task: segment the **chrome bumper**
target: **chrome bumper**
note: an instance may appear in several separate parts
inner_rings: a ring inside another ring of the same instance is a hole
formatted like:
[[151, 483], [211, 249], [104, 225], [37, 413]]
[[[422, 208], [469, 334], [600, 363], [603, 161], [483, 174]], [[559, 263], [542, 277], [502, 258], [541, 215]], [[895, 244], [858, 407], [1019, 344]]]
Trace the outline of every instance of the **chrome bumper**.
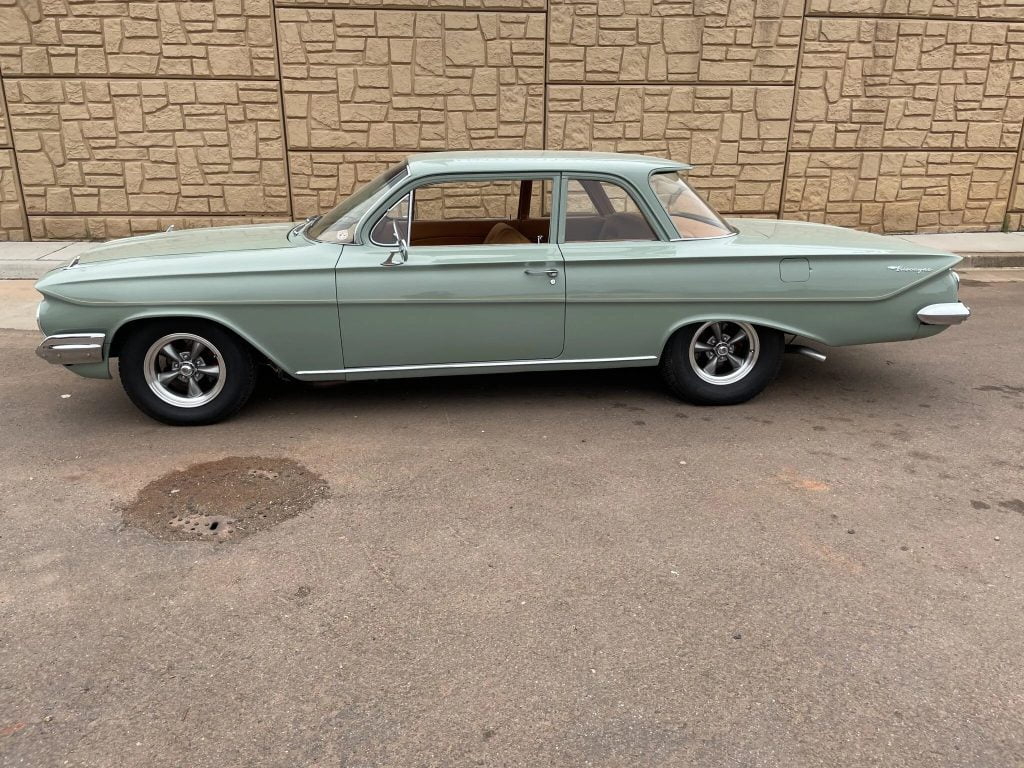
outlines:
[[969, 317], [971, 313], [968, 307], [961, 302], [928, 305], [917, 312], [917, 317], [921, 323], [935, 325], [951, 325], [961, 323]]
[[105, 334], [95, 333], [84, 333], [80, 334], [59, 334], [46, 337], [36, 350], [36, 354], [51, 364], [70, 365], [99, 362], [103, 361], [103, 348], [105, 340]]

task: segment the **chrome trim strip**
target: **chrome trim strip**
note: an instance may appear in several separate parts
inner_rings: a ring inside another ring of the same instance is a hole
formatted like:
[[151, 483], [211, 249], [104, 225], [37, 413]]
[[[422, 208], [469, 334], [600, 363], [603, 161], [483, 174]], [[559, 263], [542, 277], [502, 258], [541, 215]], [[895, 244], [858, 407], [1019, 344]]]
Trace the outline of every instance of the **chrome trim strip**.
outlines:
[[98, 362], [103, 361], [103, 349], [105, 341], [105, 334], [97, 333], [83, 333], [81, 334], [58, 334], [46, 337], [35, 350], [38, 356], [52, 364], [69, 365]]
[[653, 360], [658, 360], [657, 356], [632, 356], [630, 357], [596, 358], [588, 359], [561, 359], [475, 362], [444, 364], [364, 367], [324, 370], [297, 371], [295, 375], [310, 375], [364, 373], [406, 371], [504, 367], [528, 366], [537, 365], [559, 365], [626, 362]]
[[[564, 299], [560, 296], [529, 298], [524, 297], [464, 299], [460, 300], [397, 298], [340, 302], [334, 299], [302, 300], [298, 299], [238, 300], [219, 299], [211, 300], [149, 301], [91, 301], [60, 296], [61, 300], [79, 306], [155, 307], [232, 306], [289, 306], [293, 305], [314, 306], [354, 306], [400, 304], [446, 305], [453, 304], [505, 304], [562, 303], [578, 305], [587, 304], [629, 304], [633, 303], [654, 304], [660, 303], [679, 304], [720, 303], [724, 302], [741, 303], [815, 303], [830, 302], [867, 303], [883, 301], [914, 287], [918, 283], [912, 283], [886, 294], [875, 296], [837, 296], [831, 295], [805, 298], [786, 296], [724, 297], [626, 297], [618, 296], [610, 298], [585, 296]], [[528, 244], [518, 244], [522, 248]]]
[[[702, 237], [693, 237], [689, 238], [680, 236], [681, 237], [671, 238], [668, 242], [676, 243], [699, 242], [729, 238], [734, 237], [741, 233], [733, 227], [733, 230], [721, 235]], [[732, 225], [725, 221], [726, 227], [732, 227]], [[685, 258], [693, 258], [691, 257], [682, 257]]]
[[917, 312], [917, 317], [921, 323], [933, 325], [951, 325], [961, 323], [970, 317], [971, 313], [968, 307], [961, 302], [928, 305]]

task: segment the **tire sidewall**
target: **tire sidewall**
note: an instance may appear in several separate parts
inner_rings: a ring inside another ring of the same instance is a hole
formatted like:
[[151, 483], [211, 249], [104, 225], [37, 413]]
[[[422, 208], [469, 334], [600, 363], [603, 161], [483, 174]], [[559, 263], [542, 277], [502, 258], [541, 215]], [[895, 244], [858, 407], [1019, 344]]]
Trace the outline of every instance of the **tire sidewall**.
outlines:
[[[736, 382], [721, 385], [708, 382], [698, 376], [691, 366], [689, 355], [691, 341], [703, 322], [681, 328], [669, 341], [662, 365], [662, 370], [667, 382], [676, 394], [688, 401], [700, 405], [730, 405], [748, 401], [761, 392], [776, 376], [780, 368], [784, 346], [783, 334], [777, 330], [751, 324], [758, 338], [759, 350], [758, 358], [746, 376]], [[730, 318], [719, 318], [726, 323]]]
[[[118, 364], [119, 373], [124, 389], [134, 404], [152, 418], [171, 425], [200, 425], [214, 423], [233, 415], [245, 403], [252, 391], [256, 379], [252, 356], [246, 345], [235, 336], [214, 323], [198, 320], [154, 321], [134, 330], [121, 347]], [[209, 340], [220, 352], [225, 378], [223, 389], [213, 400], [201, 406], [190, 408], [175, 406], [160, 399], [151, 389], [144, 375], [145, 356], [152, 344], [163, 336], [176, 333], [192, 333]]]

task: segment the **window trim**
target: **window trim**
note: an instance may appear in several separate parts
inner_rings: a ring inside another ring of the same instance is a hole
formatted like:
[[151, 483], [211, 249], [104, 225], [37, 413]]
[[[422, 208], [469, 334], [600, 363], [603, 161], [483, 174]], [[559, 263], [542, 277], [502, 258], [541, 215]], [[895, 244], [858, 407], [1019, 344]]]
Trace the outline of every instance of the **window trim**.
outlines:
[[[387, 214], [390, 209], [402, 201], [405, 196], [409, 198], [406, 220], [407, 231], [406, 234], [407, 238], [411, 238], [412, 221], [415, 199], [415, 189], [411, 189], [407, 194], [400, 197], [391, 205], [384, 209], [381, 215], [368, 230], [368, 242], [375, 246], [394, 249], [399, 247], [399, 243], [386, 244], [377, 242], [373, 238], [373, 233], [377, 225]], [[408, 241], [406, 247], [410, 247]]]
[[[372, 240], [371, 235], [374, 228], [392, 206], [407, 194], [413, 193], [421, 187], [434, 184], [463, 181], [477, 182], [496, 181], [552, 181], [552, 211], [549, 221], [548, 241], [540, 244], [546, 246], [556, 244], [556, 216], [560, 216], [560, 209], [557, 191], [560, 185], [560, 172], [544, 171], [438, 173], [419, 176], [410, 176], [404, 183], [378, 207], [370, 211], [358, 225], [355, 243], [363, 245], [368, 244], [379, 247], [394, 248], [396, 245], [382, 245]], [[410, 237], [414, 197], [410, 202], [410, 221], [409, 233]], [[537, 243], [524, 243], [516, 245], [537, 245]], [[444, 247], [442, 246], [424, 246], [428, 247]], [[410, 241], [409, 248], [413, 247]]]
[[[573, 245], [591, 243], [638, 243], [671, 242], [673, 230], [667, 230], [666, 224], [657, 211], [653, 209], [647, 196], [629, 178], [608, 173], [592, 172], [563, 172], [560, 199], [563, 214], [559, 220], [560, 227], [558, 244]], [[640, 212], [645, 218], [655, 236], [653, 240], [602, 240], [566, 242], [565, 237], [565, 228], [568, 210], [568, 183], [574, 179], [590, 179], [609, 182], [622, 187], [630, 196]]]

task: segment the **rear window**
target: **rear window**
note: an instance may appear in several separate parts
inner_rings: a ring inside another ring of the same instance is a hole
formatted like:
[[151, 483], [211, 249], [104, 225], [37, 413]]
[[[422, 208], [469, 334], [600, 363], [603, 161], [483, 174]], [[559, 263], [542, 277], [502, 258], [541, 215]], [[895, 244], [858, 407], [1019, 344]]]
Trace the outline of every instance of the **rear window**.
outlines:
[[657, 197], [668, 213], [679, 236], [684, 239], [697, 239], [715, 237], [731, 234], [733, 231], [715, 211], [691, 188], [677, 171], [652, 173], [650, 184]]

